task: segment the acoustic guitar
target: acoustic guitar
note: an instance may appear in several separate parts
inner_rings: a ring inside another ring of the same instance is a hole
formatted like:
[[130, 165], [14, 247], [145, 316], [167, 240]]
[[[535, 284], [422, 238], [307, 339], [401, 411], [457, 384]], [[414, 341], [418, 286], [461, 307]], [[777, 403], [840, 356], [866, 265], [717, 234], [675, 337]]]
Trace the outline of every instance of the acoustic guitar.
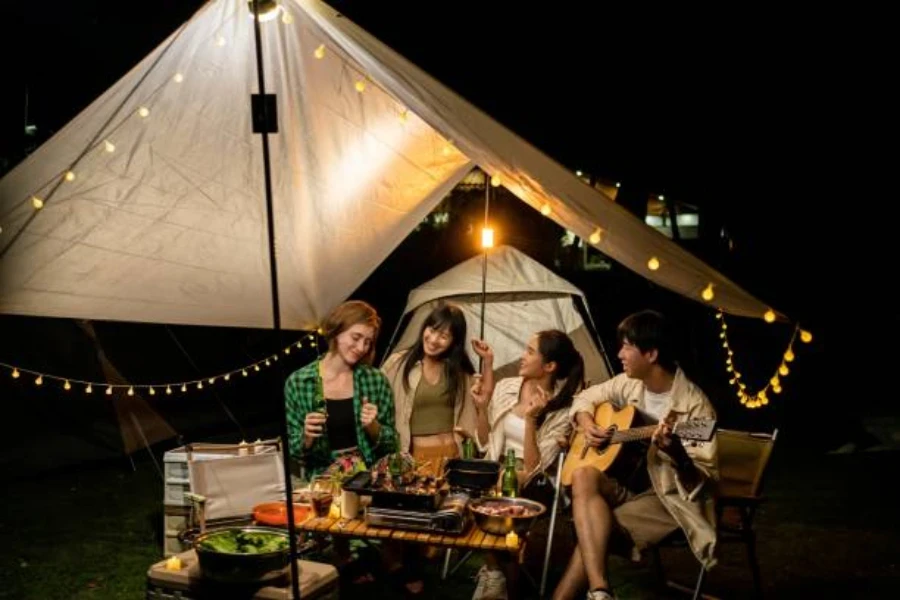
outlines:
[[[628, 405], [618, 410], [611, 402], [604, 402], [595, 409], [594, 422], [603, 429], [612, 427], [614, 431], [605, 447], [592, 448], [586, 444], [584, 432], [576, 431], [563, 467], [561, 478], [563, 485], [571, 485], [573, 474], [576, 469], [583, 466], [590, 466], [604, 472], [622, 471], [628, 468], [624, 463], [628, 460], [622, 456], [625, 443], [651, 439], [657, 425], [635, 426], [641, 420], [634, 405]], [[692, 419], [676, 423], [673, 427], [673, 434], [678, 436], [682, 441], [707, 442], [711, 440], [716, 431], [716, 421], [712, 419]]]

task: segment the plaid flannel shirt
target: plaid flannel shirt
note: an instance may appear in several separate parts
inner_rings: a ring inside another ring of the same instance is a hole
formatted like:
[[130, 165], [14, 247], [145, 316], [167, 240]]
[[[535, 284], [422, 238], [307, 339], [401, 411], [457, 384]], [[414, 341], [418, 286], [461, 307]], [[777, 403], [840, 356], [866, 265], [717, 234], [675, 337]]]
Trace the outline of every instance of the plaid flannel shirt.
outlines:
[[[397, 437], [394, 419], [393, 395], [387, 379], [381, 371], [369, 365], [361, 364], [353, 369], [353, 404], [358, 448], [367, 465], [371, 467], [378, 458], [396, 451]], [[285, 383], [285, 399], [289, 447], [293, 456], [302, 458], [309, 475], [317, 474], [329, 466], [335, 459], [326, 434], [320, 437], [307, 449], [304, 444], [304, 427], [306, 414], [321, 409], [324, 401], [320, 394], [319, 359], [291, 374]], [[373, 443], [362, 427], [360, 418], [363, 397], [378, 407], [377, 420], [380, 426], [378, 439]]]

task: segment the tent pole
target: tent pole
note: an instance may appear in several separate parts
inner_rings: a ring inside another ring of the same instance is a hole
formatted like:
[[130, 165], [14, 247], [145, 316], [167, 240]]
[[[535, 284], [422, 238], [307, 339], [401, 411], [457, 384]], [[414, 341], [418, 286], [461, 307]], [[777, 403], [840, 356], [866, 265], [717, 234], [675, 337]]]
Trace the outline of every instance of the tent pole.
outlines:
[[[268, 235], [269, 256], [273, 318], [273, 328], [280, 347], [283, 346], [281, 328], [276, 257], [270, 158], [268, 139], [268, 130], [270, 123], [267, 106], [261, 35], [261, 27], [259, 19], [259, 0], [253, 0], [253, 18], [258, 81], [258, 92], [261, 99], [262, 122], [261, 133], [263, 153]], [[281, 430], [286, 505], [291, 508], [286, 511], [288, 524], [292, 598], [296, 600], [300, 600], [299, 579], [297, 560], [297, 540], [292, 498], [293, 494], [290, 467], [290, 449], [287, 420], [284, 404], [280, 402]], [[278, 361], [276, 365], [280, 381], [284, 379], [282, 361]], [[273, 122], [276, 115], [272, 115]]]
[[[482, 239], [482, 284], [481, 301], [480, 332], [479, 339], [484, 340], [485, 328], [486, 281], [487, 269], [487, 257], [488, 249], [484, 244]], [[490, 195], [490, 182], [488, 173], [485, 170], [485, 181], [484, 228], [488, 227]], [[479, 355], [479, 363], [478, 372], [481, 373], [483, 364], [483, 360]]]

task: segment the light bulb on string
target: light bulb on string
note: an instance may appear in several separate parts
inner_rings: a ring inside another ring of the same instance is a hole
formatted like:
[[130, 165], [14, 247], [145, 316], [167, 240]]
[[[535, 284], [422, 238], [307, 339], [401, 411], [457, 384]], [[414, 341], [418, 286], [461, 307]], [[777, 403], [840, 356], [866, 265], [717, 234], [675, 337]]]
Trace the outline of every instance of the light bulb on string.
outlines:
[[108, 140], [104, 140], [104, 148], [107, 153], [112, 153], [114, 152], [116, 148], [114, 144]]
[[113, 387], [114, 386], [111, 385], [107, 386], [105, 393], [107, 395], [112, 395], [113, 393]]
[[168, 395], [172, 395], [172, 390], [171, 386], [166, 386], [166, 394]]
[[501, 184], [501, 180], [499, 176], [497, 175], [493, 175], [490, 180], [490, 182], [491, 186], [495, 187], [499, 187]]
[[648, 268], [652, 271], [657, 271], [660, 267], [660, 262], [658, 258], [654, 256], [649, 259], [647, 264]]
[[198, 381], [196, 386], [198, 390], [202, 390], [203, 389], [203, 385], [202, 381]]
[[788, 375], [790, 371], [787, 365], [783, 364], [779, 367], [778, 371], [781, 376], [786, 376]]
[[314, 55], [316, 59], [323, 59], [325, 55], [325, 46], [324, 44], [320, 44], [316, 49], [314, 52]]
[[365, 81], [363, 80], [357, 80], [354, 86], [357, 92], [362, 93], [365, 91], [366, 87]]
[[215, 380], [215, 377], [211, 377], [208, 379], [208, 383], [211, 385], [214, 384]]
[[589, 242], [594, 245], [599, 244], [602, 238], [602, 229], [598, 227], [589, 237]]
[[481, 244], [483, 249], [492, 248], [494, 245], [494, 232], [492, 228], [486, 227], [482, 229], [482, 237]]
[[133, 386], [129, 386], [127, 393], [128, 396], [134, 396], [134, 391]]
[[88, 394], [92, 394], [93, 390], [92, 384], [89, 383], [86, 387], [85, 389], [85, 393]]
[[35, 385], [40, 386], [43, 384], [43, 377], [42, 375], [38, 375], [38, 376], [35, 380]]
[[271, 365], [270, 360], [268, 359], [266, 359], [264, 364], [268, 367], [269, 366]]
[[776, 315], [773, 310], [769, 309], [764, 313], [763, 318], [767, 323], [773, 323], [776, 319]]
[[32, 205], [35, 210], [39, 210], [43, 208], [44, 204], [43, 200], [39, 198], [36, 196], [32, 196], [31, 201]]
[[790, 348], [785, 352], [784, 356], [784, 360], [787, 362], [791, 362], [796, 358], [793, 352]]
[[181, 388], [181, 392], [185, 393], [187, 392], [187, 388], [186, 384], [182, 384]]
[[71, 390], [71, 383], [67, 380], [65, 380], [63, 387], [64, 390], [67, 391]]
[[800, 333], [800, 339], [805, 343], [809, 343], [812, 341], [813, 337], [811, 333], [809, 331], [801, 330]]
[[289, 355], [291, 351], [290, 347], [288, 347], [284, 349], [284, 353], [285, 355]]
[[18, 369], [17, 368], [13, 368], [11, 375], [13, 379], [17, 379], [20, 377], [20, 373]]
[[229, 381], [230, 379], [231, 374], [227, 374], [222, 378], [226, 381]]
[[242, 375], [245, 377], [249, 376], [248, 375], [248, 373], [246, 369], [243, 369], [242, 371]]
[[543, 216], [548, 216], [551, 214], [552, 210], [551, 206], [549, 204], [545, 204], [541, 207], [540, 211]]
[[73, 171], [69, 170], [70, 171], [67, 171], [64, 177], [67, 182], [71, 182], [75, 180], [76, 179], [76, 175]]
[[182, 73], [176, 73], [173, 77], [173, 81], [177, 83], [182, 83], [184, 79], [184, 77]]
[[150, 396], [156, 395], [156, 393], [155, 388], [151, 386], [150, 388], [149, 386], [149, 395], [152, 395]]
[[260, 370], [260, 368], [259, 364], [255, 364], [254, 366], [254, 370], [257, 372], [261, 371]]
[[776, 385], [772, 387], [773, 392], [777, 394], [779, 394], [782, 392], [782, 388], [780, 385]]
[[702, 299], [708, 302], [714, 299], [713, 283], [710, 283], [702, 290], [701, 295]]
[[147, 107], [141, 106], [138, 111], [138, 115], [143, 118], [147, 118], [149, 116], [150, 112], [150, 111]]

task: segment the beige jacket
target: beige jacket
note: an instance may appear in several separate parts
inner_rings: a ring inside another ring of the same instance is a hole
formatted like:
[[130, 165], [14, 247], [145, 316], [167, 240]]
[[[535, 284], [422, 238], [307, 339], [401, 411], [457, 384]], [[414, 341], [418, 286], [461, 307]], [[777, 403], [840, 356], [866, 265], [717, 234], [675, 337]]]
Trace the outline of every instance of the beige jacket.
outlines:
[[[502, 461], [505, 438], [502, 421], [509, 411], [518, 403], [523, 381], [522, 377], [503, 378], [495, 385], [488, 409], [488, 421], [491, 430], [487, 442], [478, 439], [479, 446], [488, 453], [486, 457], [491, 460]], [[572, 430], [572, 425], [568, 410], [561, 409], [548, 414], [536, 435], [536, 441], [540, 455], [540, 462], [533, 471], [527, 474], [526, 481], [530, 481], [534, 475], [551, 467], [561, 451], [559, 439], [568, 440]]]
[[[409, 386], [407, 390], [403, 382], [403, 358], [407, 351], [402, 351], [393, 354], [386, 360], [382, 368], [389, 381], [394, 394], [395, 422], [399, 440], [399, 450], [407, 452], [411, 450], [410, 420], [412, 415], [415, 392], [422, 376], [422, 364], [419, 360], [411, 370], [409, 376]], [[469, 375], [466, 380], [464, 389], [454, 404], [454, 425], [466, 431], [474, 438], [476, 430], [476, 416], [474, 404], [468, 391], [472, 385], [473, 381]], [[456, 441], [461, 453], [462, 436], [454, 434]]]
[[[709, 570], [715, 563], [716, 535], [713, 486], [708, 480], [718, 480], [717, 445], [715, 436], [711, 442], [694, 444], [686, 443], [685, 448], [692, 461], [702, 474], [702, 482], [689, 492], [685, 490], [669, 457], [652, 444], [647, 457], [648, 474], [654, 490], [662, 503], [684, 532], [695, 556]], [[601, 384], [592, 386], [576, 396], [570, 412], [573, 420], [579, 412], [587, 412], [593, 415], [596, 406], [603, 402], [611, 402], [620, 407], [631, 404], [642, 410], [644, 406], [644, 382], [621, 374]], [[682, 371], [678, 368], [673, 384], [669, 411], [674, 412], [676, 421], [699, 418], [716, 419], [715, 410], [702, 390], [686, 378]]]

